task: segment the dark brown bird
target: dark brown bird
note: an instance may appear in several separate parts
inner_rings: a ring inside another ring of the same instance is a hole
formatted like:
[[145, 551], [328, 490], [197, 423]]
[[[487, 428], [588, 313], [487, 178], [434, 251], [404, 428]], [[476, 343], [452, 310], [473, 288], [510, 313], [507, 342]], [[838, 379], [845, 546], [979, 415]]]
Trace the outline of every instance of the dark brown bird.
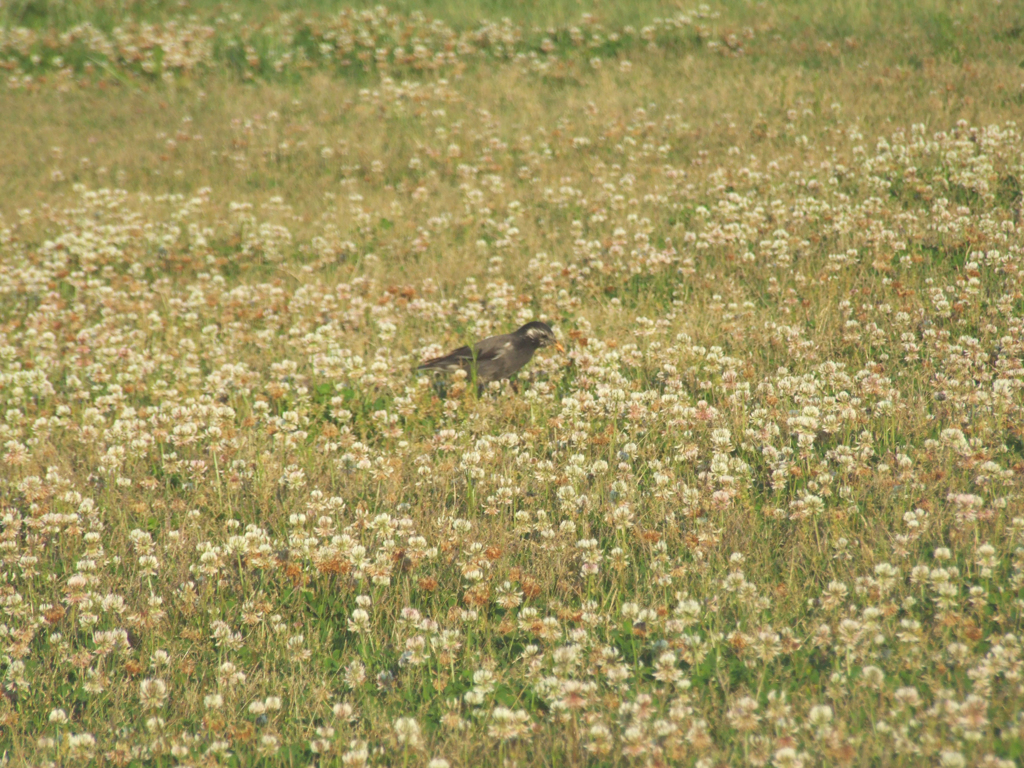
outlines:
[[464, 370], [472, 377], [474, 365], [478, 384], [509, 378], [529, 362], [537, 349], [552, 345], [564, 353], [564, 348], [558, 343], [551, 328], [543, 322], [534, 321], [526, 324], [514, 332], [487, 338], [470, 347], [464, 346], [444, 356], [426, 361], [417, 369], [450, 372]]

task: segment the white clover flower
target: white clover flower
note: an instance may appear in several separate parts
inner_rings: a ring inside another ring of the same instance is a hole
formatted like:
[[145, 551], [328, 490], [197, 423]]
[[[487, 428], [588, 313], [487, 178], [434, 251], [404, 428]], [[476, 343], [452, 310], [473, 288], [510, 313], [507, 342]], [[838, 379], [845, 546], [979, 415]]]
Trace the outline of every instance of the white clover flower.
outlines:
[[833, 715], [833, 711], [831, 707], [827, 705], [816, 705], [811, 707], [808, 716], [808, 720], [811, 725], [818, 728], [828, 725], [832, 721]]
[[862, 668], [861, 672], [862, 678], [867, 685], [873, 688], [879, 688], [884, 680], [885, 676], [882, 670], [875, 666], [869, 665]]
[[403, 717], [395, 720], [394, 727], [396, 738], [399, 744], [405, 745], [410, 748], [417, 749], [422, 745], [422, 740], [420, 734], [420, 728], [417, 722], [414, 718]]
[[161, 707], [167, 699], [168, 693], [166, 683], [161, 679], [145, 679], [140, 684], [140, 702], [144, 709], [149, 709]]

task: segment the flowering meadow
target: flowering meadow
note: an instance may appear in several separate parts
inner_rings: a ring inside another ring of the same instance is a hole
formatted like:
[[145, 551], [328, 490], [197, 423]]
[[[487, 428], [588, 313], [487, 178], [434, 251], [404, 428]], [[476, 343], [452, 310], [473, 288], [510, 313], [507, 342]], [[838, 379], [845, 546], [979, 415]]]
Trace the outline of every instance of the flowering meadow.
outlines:
[[[1018, 2], [863, 6], [855, 3], [688, 7], [638, 3], [634, 19], [582, 4], [549, 23], [528, 3], [512, 18], [489, 20], [486, 3], [429, 14], [402, 6], [298, 9], [284, 5], [18, 3], [0, 6], [0, 657], [0, 766], [699, 766], [1012, 768], [1024, 757], [1024, 10]], [[550, 323], [565, 350], [541, 349], [516, 379], [476, 389], [468, 378], [417, 372], [418, 362], [535, 319]]]

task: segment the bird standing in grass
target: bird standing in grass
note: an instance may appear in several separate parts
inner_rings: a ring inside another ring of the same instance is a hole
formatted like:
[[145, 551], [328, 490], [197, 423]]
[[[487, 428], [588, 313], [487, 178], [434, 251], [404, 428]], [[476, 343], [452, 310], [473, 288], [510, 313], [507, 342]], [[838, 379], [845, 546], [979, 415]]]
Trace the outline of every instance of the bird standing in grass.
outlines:
[[464, 346], [444, 356], [429, 360], [420, 365], [418, 370], [430, 370], [448, 372], [464, 370], [471, 376], [475, 367], [477, 381], [481, 386], [489, 382], [509, 378], [529, 362], [537, 349], [554, 345], [560, 352], [565, 350], [557, 341], [551, 328], [543, 322], [535, 321], [526, 324], [514, 332], [487, 338], [470, 347]]

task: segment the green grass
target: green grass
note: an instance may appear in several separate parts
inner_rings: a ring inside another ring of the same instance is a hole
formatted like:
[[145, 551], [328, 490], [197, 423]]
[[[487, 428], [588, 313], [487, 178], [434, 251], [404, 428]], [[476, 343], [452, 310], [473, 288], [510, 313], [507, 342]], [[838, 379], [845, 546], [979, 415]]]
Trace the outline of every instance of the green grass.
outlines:
[[[1019, 4], [727, 4], [702, 12], [675, 4], [397, 4], [346, 20], [332, 4], [24, 4], [4, 4], [0, 59], [8, 79], [0, 130], [12, 150], [0, 156], [0, 748], [14, 765], [333, 765], [446, 765], [929, 765], [1007, 768], [1019, 756], [1022, 571], [1020, 562], [1022, 281]], [[552, 324], [567, 351], [540, 350], [514, 380], [478, 394], [473, 382], [415, 372], [422, 359], [537, 318]], [[87, 20], [121, 48], [54, 37]], [[347, 48], [345, 24], [374, 38]]]

